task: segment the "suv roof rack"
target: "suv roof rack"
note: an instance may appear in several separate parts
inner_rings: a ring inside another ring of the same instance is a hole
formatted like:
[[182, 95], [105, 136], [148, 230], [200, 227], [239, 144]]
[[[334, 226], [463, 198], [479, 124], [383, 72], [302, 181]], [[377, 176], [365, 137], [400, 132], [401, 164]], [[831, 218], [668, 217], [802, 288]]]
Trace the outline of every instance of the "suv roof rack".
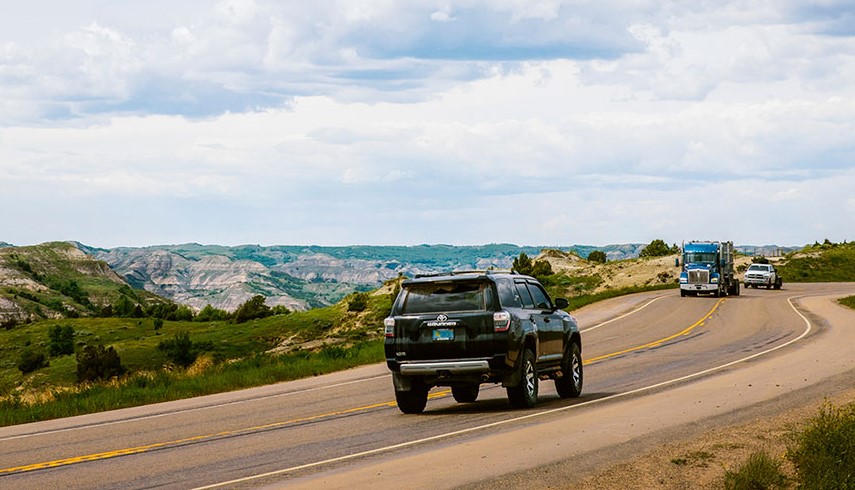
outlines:
[[488, 269], [484, 270], [458, 270], [447, 272], [423, 273], [416, 274], [414, 278], [438, 277], [441, 276], [451, 276], [469, 274], [483, 274], [487, 275], [496, 274], [519, 274], [518, 272], [510, 269]]

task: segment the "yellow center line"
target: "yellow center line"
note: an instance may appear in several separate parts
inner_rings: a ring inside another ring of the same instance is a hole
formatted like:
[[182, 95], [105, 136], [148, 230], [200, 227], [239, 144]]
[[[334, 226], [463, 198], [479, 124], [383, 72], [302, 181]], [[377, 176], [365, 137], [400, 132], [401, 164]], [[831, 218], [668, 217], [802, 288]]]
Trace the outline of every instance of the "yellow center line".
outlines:
[[[87, 462], [109, 459], [122, 456], [144, 453], [158, 449], [191, 443], [278, 428], [303, 423], [380, 408], [397, 406], [395, 402], [391, 401], [300, 418], [229, 431], [224, 431], [169, 441], [98, 453], [55, 460], [33, 464], [0, 469], [0, 475], [15, 473], [21, 473]], [[582, 364], [587, 365], [634, 351], [658, 346], [675, 338], [686, 335], [706, 321], [716, 310], [725, 298], [720, 298], [709, 312], [692, 325], [682, 331], [668, 337], [635, 347], [585, 360]], [[436, 399], [450, 395], [450, 390], [443, 390], [429, 394], [429, 399]]]
[[588, 359], [582, 363], [586, 365], [642, 349], [655, 347], [674, 339], [688, 334], [696, 328], [704, 324], [705, 321], [710, 318], [725, 298], [720, 298], [714, 305], [710, 311], [695, 323], [682, 331], [662, 339], [657, 340], [646, 344], [630, 348], [620, 351]]
[[[169, 441], [98, 453], [55, 460], [33, 464], [0, 469], [0, 475], [14, 473], [21, 473], [69, 465], [84, 462], [88, 462], [147, 452], [157, 449], [218, 438], [226, 437], [283, 427], [289, 425], [294, 425], [373, 409], [387, 407], [396, 407], [396, 402], [384, 402], [370, 405], [305, 417], [251, 427], [228, 431], [224, 431]], [[429, 394], [431, 399], [439, 398], [449, 395], [450, 389]]]

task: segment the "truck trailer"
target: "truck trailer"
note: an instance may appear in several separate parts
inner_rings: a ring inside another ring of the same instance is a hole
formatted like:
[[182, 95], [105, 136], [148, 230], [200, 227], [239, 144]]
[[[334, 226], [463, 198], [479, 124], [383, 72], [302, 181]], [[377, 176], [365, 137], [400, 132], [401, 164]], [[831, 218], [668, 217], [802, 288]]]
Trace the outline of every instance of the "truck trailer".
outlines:
[[691, 241], [683, 244], [683, 264], [680, 276], [680, 292], [682, 296], [711, 293], [715, 297], [731, 295], [738, 296], [740, 291], [740, 284], [734, 270], [734, 250], [732, 242]]

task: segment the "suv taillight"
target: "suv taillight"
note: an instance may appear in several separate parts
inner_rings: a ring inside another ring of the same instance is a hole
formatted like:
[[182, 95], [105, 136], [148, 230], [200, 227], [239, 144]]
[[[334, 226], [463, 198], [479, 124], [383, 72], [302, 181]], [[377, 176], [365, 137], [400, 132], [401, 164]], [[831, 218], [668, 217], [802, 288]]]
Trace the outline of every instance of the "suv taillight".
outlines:
[[493, 314], [494, 326], [494, 331], [498, 332], [502, 332], [507, 331], [510, 327], [510, 323], [511, 317], [509, 312], [503, 310], [503, 311], [496, 312]]
[[395, 337], [394, 329], [395, 327], [395, 319], [392, 317], [388, 317], [384, 319], [384, 327], [385, 337]]

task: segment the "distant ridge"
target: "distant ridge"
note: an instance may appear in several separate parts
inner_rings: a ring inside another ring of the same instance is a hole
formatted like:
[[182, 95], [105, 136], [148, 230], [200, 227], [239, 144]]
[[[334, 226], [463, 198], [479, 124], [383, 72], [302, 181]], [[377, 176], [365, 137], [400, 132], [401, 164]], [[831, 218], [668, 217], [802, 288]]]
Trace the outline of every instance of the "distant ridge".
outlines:
[[[585, 258], [594, 250], [604, 251], [609, 261], [637, 258], [646, 244], [635, 243], [600, 246], [582, 245], [560, 246], [520, 246], [508, 243], [466, 246], [456, 246], [444, 244], [403, 246], [242, 245], [238, 246], [207, 245], [195, 243], [138, 247], [97, 248], [73, 241], [42, 245], [70, 247], [95, 260], [104, 262], [117, 277], [132, 287], [199, 310], [208, 305], [231, 312], [255, 295], [265, 296], [268, 306], [281, 305], [293, 310], [305, 310], [335, 304], [347, 295], [356, 291], [370, 291], [397, 277], [451, 270], [509, 269], [521, 252], [535, 258], [545, 250], [555, 250]], [[742, 245], [735, 248], [744, 254], [773, 256], [798, 249], [791, 247]], [[36, 250], [40, 247], [17, 247], [0, 241], [0, 250]]]
[[257, 294], [265, 295], [269, 305], [283, 305], [291, 309], [301, 310], [332, 305], [351, 292], [371, 290], [400, 275], [411, 276], [421, 273], [466, 269], [511, 268], [514, 259], [523, 253], [533, 257], [545, 249], [556, 248], [586, 257], [592, 250], [603, 250], [611, 261], [637, 256], [644, 244], [609, 245], [604, 247], [577, 245], [565, 247], [520, 246], [506, 243], [471, 246], [434, 245], [392, 246], [241, 245], [229, 246], [186, 243], [187, 244], [101, 249], [78, 244], [80, 249], [98, 259], [106, 262], [131, 285], [199, 309], [207, 305], [230, 311]]

